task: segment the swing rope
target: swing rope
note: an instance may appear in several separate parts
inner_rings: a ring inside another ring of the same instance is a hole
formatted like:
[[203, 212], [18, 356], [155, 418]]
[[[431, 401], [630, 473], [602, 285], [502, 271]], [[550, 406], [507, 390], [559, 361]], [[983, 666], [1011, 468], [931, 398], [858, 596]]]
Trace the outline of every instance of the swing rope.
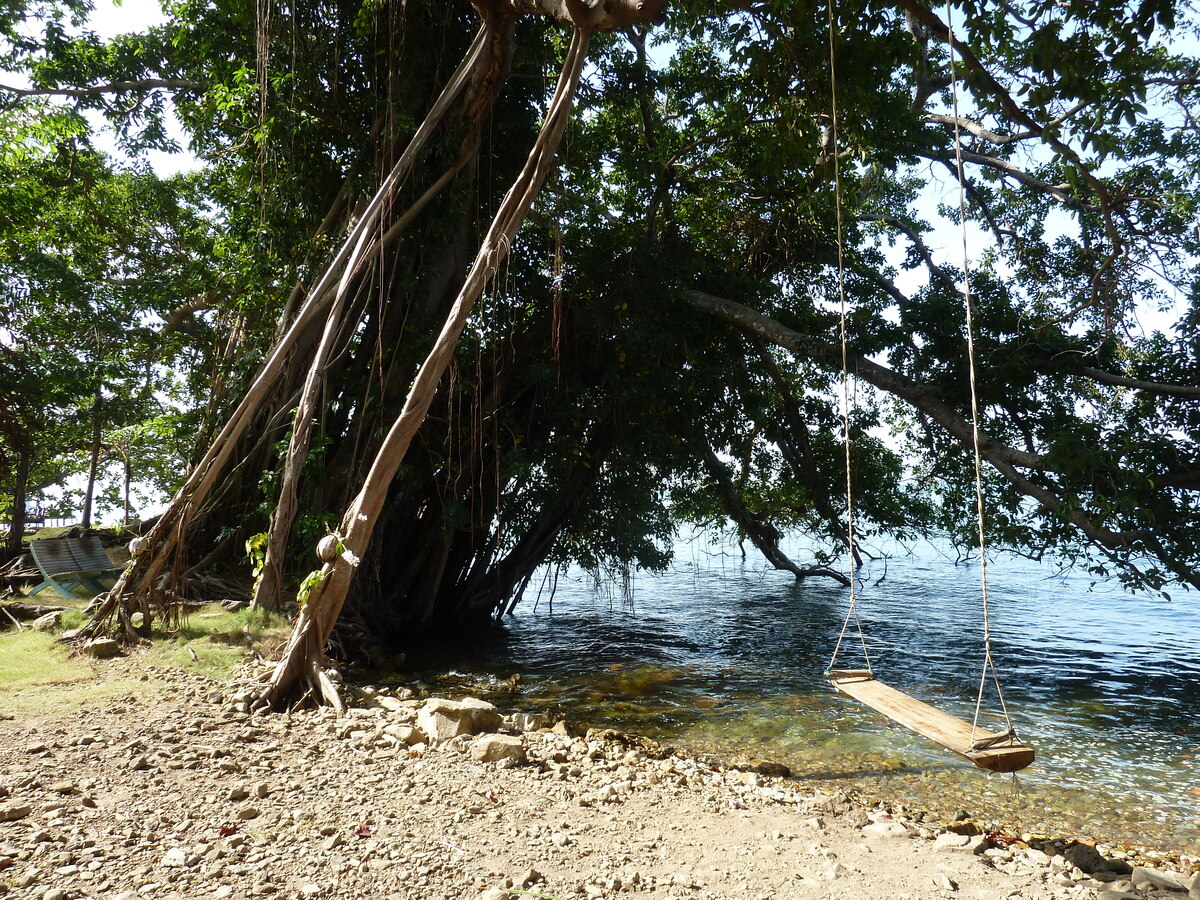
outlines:
[[[956, 43], [952, 7], [948, 7], [947, 34], [954, 128], [954, 142], [962, 252], [963, 297], [965, 314], [973, 446], [978, 545], [980, 550], [984, 659], [972, 722], [972, 745], [982, 749], [1015, 735], [991, 649], [991, 642], [985, 526], [985, 514], [976, 376], [973, 310], [969, 265], [969, 255], [965, 189], [965, 172], [959, 111], [958, 79], [955, 64]], [[1004, 733], [981, 742], [976, 740], [989, 673], [994, 686], [1006, 726]]]
[[838, 111], [835, 68], [835, 27], [833, 4], [827, 4], [831, 104], [831, 147], [834, 181], [837, 264], [837, 280], [839, 303], [842, 380], [842, 401], [841, 405], [844, 433], [844, 450], [846, 505], [846, 539], [849, 563], [850, 602], [827, 671], [833, 670], [851, 621], [855, 623], [867, 671], [872, 672], [872, 665], [858, 608], [857, 577], [855, 570], [855, 523], [852, 484], [850, 402], [847, 337], [847, 308], [845, 288], [844, 244], [838, 132]]

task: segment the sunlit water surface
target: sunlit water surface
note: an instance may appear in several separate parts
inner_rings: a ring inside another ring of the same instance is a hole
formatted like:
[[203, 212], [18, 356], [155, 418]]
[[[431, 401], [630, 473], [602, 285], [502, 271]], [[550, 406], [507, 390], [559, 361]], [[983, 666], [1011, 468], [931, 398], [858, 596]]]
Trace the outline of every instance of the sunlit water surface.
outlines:
[[[1009, 827], [1199, 853], [1200, 841], [1200, 597], [1180, 591], [1173, 601], [1103, 585], [1028, 560], [1001, 555], [989, 567], [992, 648], [1014, 724], [1039, 757], [1019, 778], [989, 774], [835, 694], [822, 679], [845, 615], [849, 591], [822, 579], [796, 585], [790, 576], [765, 569], [760, 559], [684, 543], [670, 572], [637, 577], [630, 598], [596, 587], [585, 573], [563, 573], [552, 599], [534, 583], [513, 619], [466, 645], [428, 647], [404, 665], [427, 676], [452, 671], [475, 677], [523, 675], [519, 696], [501, 701], [508, 706], [556, 705], [572, 720], [636, 731], [695, 751], [786, 763], [797, 779], [854, 787], [947, 816], [959, 810]], [[983, 663], [979, 566], [956, 564], [954, 556], [926, 545], [871, 563], [862, 572], [861, 617], [878, 678], [966, 719], [972, 715]], [[859, 667], [862, 658], [851, 645], [837, 661], [840, 667]]]

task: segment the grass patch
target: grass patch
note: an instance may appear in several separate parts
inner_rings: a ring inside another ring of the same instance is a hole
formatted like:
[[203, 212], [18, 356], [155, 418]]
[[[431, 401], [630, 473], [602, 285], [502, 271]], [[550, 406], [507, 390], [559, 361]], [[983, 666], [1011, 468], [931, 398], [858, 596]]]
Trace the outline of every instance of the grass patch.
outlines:
[[228, 677], [249, 655], [256, 654], [270, 658], [288, 636], [291, 627], [284, 617], [246, 608], [230, 612], [216, 603], [188, 613], [177, 631], [170, 633], [156, 632], [152, 645], [140, 655], [145, 664], [167, 666], [203, 673], [218, 678]]
[[7, 690], [21, 690], [33, 687], [69, 684], [90, 680], [93, 676], [92, 671], [82, 659], [71, 656], [65, 647], [56, 644], [54, 635], [26, 628], [24, 631], [7, 633], [0, 640], [0, 684]]
[[[215, 604], [190, 613], [176, 632], [155, 631], [151, 644], [129, 650], [126, 656], [102, 661], [71, 652], [70, 648], [57, 642], [58, 634], [29, 630], [0, 633], [0, 713], [26, 719], [56, 719], [84, 708], [98, 706], [133, 694], [146, 699], [163, 689], [155, 678], [145, 679], [147, 667], [170, 668], [201, 673], [216, 678], [225, 678], [252, 653], [270, 657], [287, 638], [291, 626], [284, 617], [247, 610], [229, 611]], [[82, 612], [71, 609], [63, 614], [61, 629], [77, 628], [85, 622]]]

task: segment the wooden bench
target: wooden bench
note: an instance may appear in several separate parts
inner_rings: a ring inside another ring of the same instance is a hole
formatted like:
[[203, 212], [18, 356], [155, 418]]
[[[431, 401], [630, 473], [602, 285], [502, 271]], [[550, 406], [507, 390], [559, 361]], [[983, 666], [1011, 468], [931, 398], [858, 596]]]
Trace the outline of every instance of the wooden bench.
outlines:
[[66, 599], [77, 599], [72, 592], [73, 587], [85, 587], [94, 596], [107, 590], [99, 579], [113, 579], [124, 567], [113, 563], [107, 554], [99, 538], [93, 534], [78, 538], [39, 539], [28, 542], [28, 549], [44, 580], [28, 592], [32, 595], [47, 587], [52, 587]]

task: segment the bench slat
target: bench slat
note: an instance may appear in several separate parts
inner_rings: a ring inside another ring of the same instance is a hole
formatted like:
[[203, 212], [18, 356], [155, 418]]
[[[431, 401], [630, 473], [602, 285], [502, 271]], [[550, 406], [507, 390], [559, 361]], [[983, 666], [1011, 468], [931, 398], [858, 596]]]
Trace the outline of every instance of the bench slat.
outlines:
[[30, 542], [28, 546], [31, 554], [36, 564], [45, 576], [55, 576], [77, 572], [75, 559], [65, 541], [54, 539], [43, 539]]
[[114, 571], [120, 568], [113, 563], [105, 551], [102, 542], [94, 534], [78, 539], [68, 539], [67, 548], [74, 558], [76, 563], [75, 572], [95, 572]]

